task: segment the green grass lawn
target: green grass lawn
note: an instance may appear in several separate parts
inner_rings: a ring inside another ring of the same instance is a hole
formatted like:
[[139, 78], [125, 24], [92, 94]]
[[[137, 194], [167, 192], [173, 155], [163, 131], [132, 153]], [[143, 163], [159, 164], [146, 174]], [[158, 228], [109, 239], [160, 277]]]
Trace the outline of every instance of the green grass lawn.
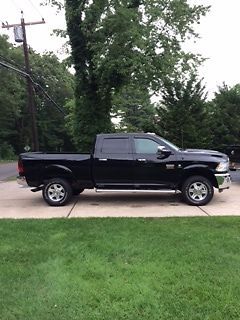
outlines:
[[178, 319], [205, 319], [220, 320], [240, 318], [240, 218], [205, 218], [157, 219], [84, 219], [25, 220], [0, 220], [0, 260], [0, 320], [18, 319], [33, 320], [107, 319], [111, 320], [120, 319]]
[[3, 180], [3, 181], [8, 182], [13, 181], [17, 181], [17, 179], [16, 174], [15, 176], [9, 177]]
[[11, 160], [4, 160], [0, 159], [0, 165], [3, 164], [5, 164], [15, 162], [17, 161], [17, 159]]

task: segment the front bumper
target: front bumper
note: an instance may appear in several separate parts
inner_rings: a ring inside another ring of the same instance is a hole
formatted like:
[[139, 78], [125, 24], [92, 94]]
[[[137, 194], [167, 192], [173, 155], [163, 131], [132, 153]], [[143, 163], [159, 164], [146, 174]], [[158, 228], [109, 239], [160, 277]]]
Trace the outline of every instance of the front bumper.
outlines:
[[231, 177], [229, 173], [224, 173], [226, 174], [215, 174], [216, 179], [218, 184], [218, 188], [220, 191], [225, 189], [229, 189], [231, 185]]
[[23, 187], [28, 187], [28, 186], [25, 176], [17, 176], [17, 183]]

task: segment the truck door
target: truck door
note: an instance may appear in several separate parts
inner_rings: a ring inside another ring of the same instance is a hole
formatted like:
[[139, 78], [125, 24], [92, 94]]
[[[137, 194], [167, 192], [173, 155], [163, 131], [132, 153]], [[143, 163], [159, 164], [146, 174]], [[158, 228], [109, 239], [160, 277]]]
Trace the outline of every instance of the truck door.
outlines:
[[170, 150], [171, 152], [167, 156], [161, 155], [158, 152], [159, 147], [170, 148], [163, 141], [158, 141], [151, 137], [139, 137], [135, 136], [134, 139], [134, 164], [134, 179], [135, 185], [152, 188], [162, 188], [173, 185], [177, 181], [178, 177], [178, 168], [176, 156], [174, 150]]
[[98, 149], [95, 153], [93, 164], [93, 178], [97, 187], [104, 187], [104, 186], [112, 188], [116, 187], [121, 188], [130, 188], [133, 184], [133, 157], [130, 136], [116, 136], [118, 137], [110, 136], [112, 137], [102, 135], [101, 139], [98, 140]]

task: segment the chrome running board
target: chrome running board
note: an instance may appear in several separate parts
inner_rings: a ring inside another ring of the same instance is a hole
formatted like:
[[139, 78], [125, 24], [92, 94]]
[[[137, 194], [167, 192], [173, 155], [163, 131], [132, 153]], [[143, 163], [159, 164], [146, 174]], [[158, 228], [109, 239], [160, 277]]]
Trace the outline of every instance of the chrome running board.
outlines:
[[146, 190], [142, 189], [138, 190], [134, 189], [99, 189], [95, 188], [95, 192], [99, 193], [104, 192], [122, 192], [127, 193], [125, 192], [132, 193], [178, 193], [181, 191], [177, 190], [170, 190], [166, 189], [158, 190]]

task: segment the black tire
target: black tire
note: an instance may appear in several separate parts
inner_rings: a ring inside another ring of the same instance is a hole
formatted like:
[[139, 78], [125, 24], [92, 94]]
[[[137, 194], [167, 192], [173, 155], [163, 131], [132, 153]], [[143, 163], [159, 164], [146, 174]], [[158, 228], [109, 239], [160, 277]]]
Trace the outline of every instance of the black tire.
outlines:
[[83, 188], [77, 188], [79, 189], [75, 188], [77, 189], [73, 188], [72, 192], [74, 196], [75, 195], [76, 196], [82, 193], [85, 189]]
[[69, 202], [72, 196], [72, 189], [70, 185], [66, 180], [59, 178], [53, 178], [55, 179], [48, 180], [45, 184], [43, 188], [42, 193], [44, 200], [51, 206], [63, 206]]
[[185, 202], [191, 205], [200, 206], [206, 205], [208, 203], [212, 200], [214, 193], [214, 191], [212, 183], [206, 178], [202, 176], [191, 176], [183, 183], [182, 190], [182, 195]]

